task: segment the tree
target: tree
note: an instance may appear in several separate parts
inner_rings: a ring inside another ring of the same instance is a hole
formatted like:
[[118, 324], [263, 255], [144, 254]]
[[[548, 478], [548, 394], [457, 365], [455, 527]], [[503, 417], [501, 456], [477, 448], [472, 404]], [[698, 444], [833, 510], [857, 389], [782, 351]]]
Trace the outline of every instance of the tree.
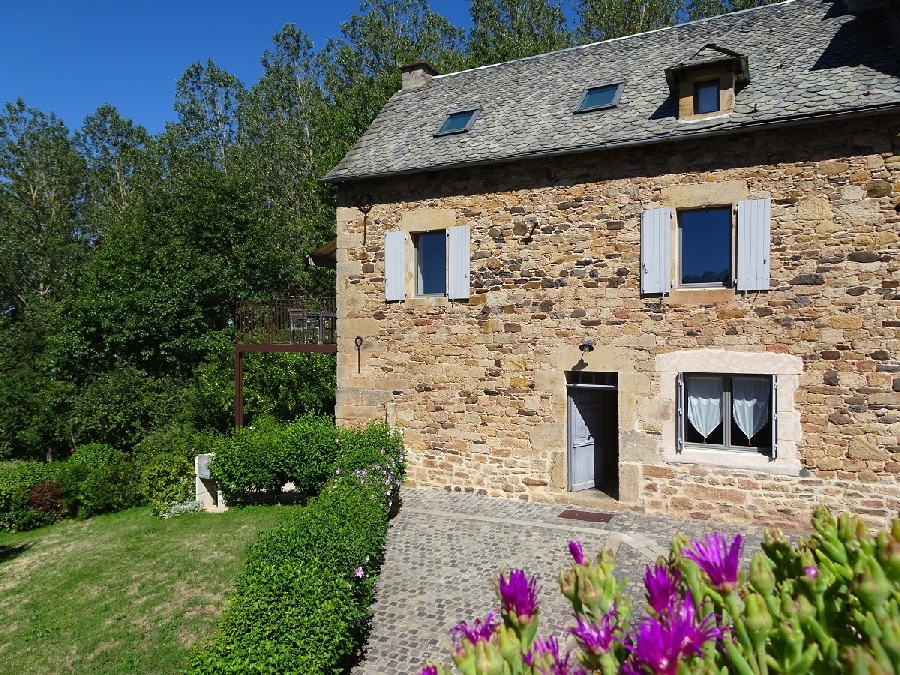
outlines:
[[573, 41], [562, 6], [550, 0], [471, 0], [470, 11], [473, 25], [466, 48], [468, 65], [474, 67], [527, 57], [569, 47]]
[[21, 313], [30, 302], [51, 297], [64, 282], [68, 269], [79, 264], [91, 244], [93, 234], [80, 218], [84, 195], [85, 162], [76, 151], [67, 129], [56, 117], [27, 107], [19, 98], [15, 104], [6, 103], [4, 115], [0, 116], [0, 315], [14, 316]]
[[685, 10], [689, 19], [693, 21], [699, 19], [752, 8], [769, 4], [780, 0], [687, 0]]
[[575, 7], [577, 14], [575, 33], [579, 44], [611, 39], [674, 25], [678, 23], [684, 0], [577, 0]]
[[121, 213], [128, 204], [132, 178], [142, 150], [151, 138], [144, 127], [122, 117], [114, 106], [106, 104], [99, 107], [94, 114], [85, 118], [82, 128], [75, 133], [75, 147], [86, 163], [89, 200], [89, 204], [100, 209], [110, 208], [116, 213]]

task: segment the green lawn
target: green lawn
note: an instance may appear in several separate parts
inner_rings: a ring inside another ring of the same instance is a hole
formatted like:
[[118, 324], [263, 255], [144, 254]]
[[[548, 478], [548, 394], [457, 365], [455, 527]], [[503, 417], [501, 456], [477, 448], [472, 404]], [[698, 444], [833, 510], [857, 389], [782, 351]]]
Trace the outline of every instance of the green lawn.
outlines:
[[257, 532], [273, 528], [293, 507], [250, 507], [221, 514], [189, 514], [168, 520], [157, 519], [145, 508], [79, 521], [68, 521], [34, 531], [14, 534], [0, 533], [0, 673], [16, 675], [62, 673], [123, 674], [152, 674], [177, 673], [186, 666], [190, 646], [212, 637], [218, 617], [242, 567], [248, 545], [256, 539]]

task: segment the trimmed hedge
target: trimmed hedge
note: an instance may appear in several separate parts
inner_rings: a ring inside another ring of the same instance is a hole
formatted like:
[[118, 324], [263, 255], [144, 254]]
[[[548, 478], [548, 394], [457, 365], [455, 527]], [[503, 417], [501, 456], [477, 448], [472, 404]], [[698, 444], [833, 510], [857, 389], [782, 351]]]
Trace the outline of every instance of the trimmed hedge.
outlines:
[[[309, 675], [344, 672], [358, 645], [365, 639], [364, 624], [373, 595], [375, 578], [382, 561], [389, 512], [395, 502], [404, 471], [402, 438], [383, 424], [355, 430], [337, 430], [340, 452], [319, 495], [274, 531], [264, 534], [249, 552], [248, 559], [211, 644], [194, 652], [188, 672], [194, 675], [229, 673], [298, 673]], [[261, 437], [271, 437], [271, 428], [257, 429]]]
[[337, 454], [335, 425], [328, 417], [305, 416], [289, 424], [280, 423], [271, 418], [263, 418], [250, 427], [239, 429], [229, 438], [222, 438], [215, 450], [215, 456], [210, 464], [211, 475], [220, 483], [226, 502], [233, 505], [242, 505], [252, 493], [266, 492], [278, 494], [286, 483], [293, 483], [296, 489], [307, 494], [314, 494], [324, 482], [332, 470]]

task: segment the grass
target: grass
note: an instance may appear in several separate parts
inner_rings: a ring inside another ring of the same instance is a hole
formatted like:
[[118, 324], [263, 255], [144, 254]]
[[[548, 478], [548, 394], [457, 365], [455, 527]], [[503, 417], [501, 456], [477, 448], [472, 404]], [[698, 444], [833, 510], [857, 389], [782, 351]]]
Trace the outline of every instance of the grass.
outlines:
[[295, 507], [252, 507], [219, 514], [189, 514], [168, 520], [157, 519], [146, 509], [135, 509], [82, 521], [67, 521], [27, 533], [0, 533], [0, 673], [19, 675], [55, 673], [128, 674], [171, 674], [186, 668], [190, 647], [213, 636], [217, 620], [244, 562], [247, 548], [259, 531], [271, 529]]

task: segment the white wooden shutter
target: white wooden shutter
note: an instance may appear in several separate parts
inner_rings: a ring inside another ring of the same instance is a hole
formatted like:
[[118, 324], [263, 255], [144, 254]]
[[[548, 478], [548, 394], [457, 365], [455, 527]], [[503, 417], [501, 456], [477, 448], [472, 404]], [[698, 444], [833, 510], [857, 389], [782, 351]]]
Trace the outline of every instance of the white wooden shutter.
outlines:
[[406, 233], [397, 231], [385, 233], [385, 301], [404, 301], [406, 296], [405, 281], [405, 265], [404, 256], [406, 240]]
[[676, 377], [676, 452], [681, 453], [684, 447], [684, 378], [682, 373], [678, 373]]
[[738, 291], [757, 291], [770, 290], [770, 231], [771, 209], [770, 198], [738, 202], [737, 208], [737, 280], [736, 287]]
[[666, 208], [643, 210], [641, 220], [641, 292], [645, 294], [668, 293], [671, 289], [671, 262], [670, 239], [671, 210]]
[[447, 290], [449, 299], [468, 299], [470, 295], [470, 225], [449, 227], [447, 231], [448, 247], [448, 253]]
[[772, 430], [771, 434], [772, 442], [772, 459], [776, 459], [777, 457], [778, 417], [778, 402], [777, 398], [778, 388], [778, 379], [777, 375], [772, 375], [772, 382], [771, 408]]

